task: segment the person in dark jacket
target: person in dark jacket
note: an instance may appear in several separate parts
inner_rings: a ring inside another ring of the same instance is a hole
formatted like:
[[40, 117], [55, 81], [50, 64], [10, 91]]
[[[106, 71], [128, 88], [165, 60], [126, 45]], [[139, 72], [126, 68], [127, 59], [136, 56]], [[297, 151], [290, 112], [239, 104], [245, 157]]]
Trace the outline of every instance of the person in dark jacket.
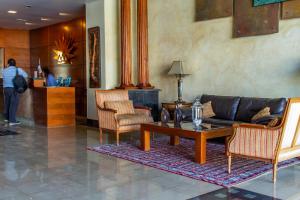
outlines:
[[18, 107], [19, 101], [19, 93], [16, 92], [14, 87], [13, 80], [16, 75], [17, 70], [18, 70], [18, 74], [26, 78], [28, 77], [27, 73], [23, 70], [21, 68], [17, 68], [15, 59], [10, 59], [8, 60], [8, 64], [6, 68], [3, 70], [2, 75], [3, 79], [4, 97], [4, 115], [5, 119], [4, 121], [9, 123], [10, 126], [17, 125], [21, 123], [16, 120], [16, 115]]

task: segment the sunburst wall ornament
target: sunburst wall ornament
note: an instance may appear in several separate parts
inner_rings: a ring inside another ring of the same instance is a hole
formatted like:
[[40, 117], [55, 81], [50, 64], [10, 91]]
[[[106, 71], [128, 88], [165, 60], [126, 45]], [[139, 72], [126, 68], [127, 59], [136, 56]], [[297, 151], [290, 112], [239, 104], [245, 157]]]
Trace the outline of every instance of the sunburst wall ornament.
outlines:
[[72, 64], [72, 61], [76, 56], [75, 52], [76, 54], [77, 47], [75, 44], [75, 39], [73, 38], [69, 35], [68, 36], [64, 35], [59, 39], [60, 40], [55, 41], [55, 49], [53, 50], [54, 54], [54, 58], [57, 62], [57, 64]]

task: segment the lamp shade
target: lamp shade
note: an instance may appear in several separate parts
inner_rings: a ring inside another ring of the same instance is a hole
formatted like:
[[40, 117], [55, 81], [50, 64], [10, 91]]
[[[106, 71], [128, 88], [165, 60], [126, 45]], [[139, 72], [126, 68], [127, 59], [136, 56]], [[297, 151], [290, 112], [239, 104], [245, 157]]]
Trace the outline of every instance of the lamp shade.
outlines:
[[168, 73], [168, 75], [179, 75], [183, 76], [188, 75], [190, 74], [186, 73], [183, 66], [183, 62], [181, 61], [174, 61]]

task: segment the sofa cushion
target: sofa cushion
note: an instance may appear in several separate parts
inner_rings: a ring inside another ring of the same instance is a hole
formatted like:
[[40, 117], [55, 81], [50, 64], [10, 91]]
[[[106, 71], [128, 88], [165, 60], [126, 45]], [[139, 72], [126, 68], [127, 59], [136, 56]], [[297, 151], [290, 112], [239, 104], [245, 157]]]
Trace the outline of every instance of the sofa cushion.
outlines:
[[116, 117], [117, 120], [119, 125], [122, 126], [126, 126], [139, 124], [144, 123], [149, 123], [153, 122], [153, 118], [151, 116], [144, 114], [118, 114]]
[[271, 99], [267, 98], [258, 98], [240, 97], [240, 102], [235, 120], [237, 121], [250, 122], [251, 122], [251, 118], [258, 112], [262, 109], [266, 107], [270, 107], [270, 111], [271, 115], [282, 115], [285, 109], [286, 105], [286, 99], [284, 98]]
[[105, 108], [108, 109], [112, 109], [117, 111], [117, 114], [134, 114], [135, 112], [132, 101], [126, 100], [122, 101], [105, 101], [104, 104]]
[[282, 120], [278, 117], [276, 118], [275, 118], [268, 123], [267, 126], [270, 127], [275, 127], [279, 125], [280, 125], [281, 121]]
[[235, 122], [236, 121], [225, 120], [210, 118], [204, 118], [203, 121], [203, 123], [213, 124], [217, 125], [226, 126], [232, 126]]
[[212, 103], [213, 110], [216, 115], [214, 118], [219, 119], [229, 120], [233, 121], [235, 118], [235, 117], [238, 107], [240, 99], [240, 97], [225, 96], [207, 95], [202, 95], [201, 99], [201, 103], [203, 104], [208, 102], [211, 101]]
[[266, 117], [271, 115], [270, 112], [270, 107], [266, 107], [264, 108], [254, 115], [251, 119], [251, 121], [252, 121]]
[[203, 118], [210, 118], [215, 116], [215, 114], [212, 107], [212, 102], [210, 101], [208, 102], [203, 104]]

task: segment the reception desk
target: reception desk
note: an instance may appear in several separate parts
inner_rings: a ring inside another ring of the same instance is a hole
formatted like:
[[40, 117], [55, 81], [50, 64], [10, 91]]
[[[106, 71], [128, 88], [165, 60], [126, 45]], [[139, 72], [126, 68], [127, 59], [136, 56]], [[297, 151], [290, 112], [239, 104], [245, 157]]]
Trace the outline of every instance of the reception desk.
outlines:
[[38, 87], [34, 89], [34, 100], [33, 102], [35, 123], [41, 125], [48, 127], [75, 126], [75, 88], [71, 87]]
[[[50, 128], [55, 127], [75, 126], [75, 87], [33, 87], [35, 88], [30, 88], [24, 93], [20, 97], [20, 101], [17, 114], [17, 118], [24, 124], [32, 126], [38, 125]], [[0, 107], [2, 113], [3, 111], [4, 104], [3, 99], [3, 92], [1, 92], [0, 97]]]

